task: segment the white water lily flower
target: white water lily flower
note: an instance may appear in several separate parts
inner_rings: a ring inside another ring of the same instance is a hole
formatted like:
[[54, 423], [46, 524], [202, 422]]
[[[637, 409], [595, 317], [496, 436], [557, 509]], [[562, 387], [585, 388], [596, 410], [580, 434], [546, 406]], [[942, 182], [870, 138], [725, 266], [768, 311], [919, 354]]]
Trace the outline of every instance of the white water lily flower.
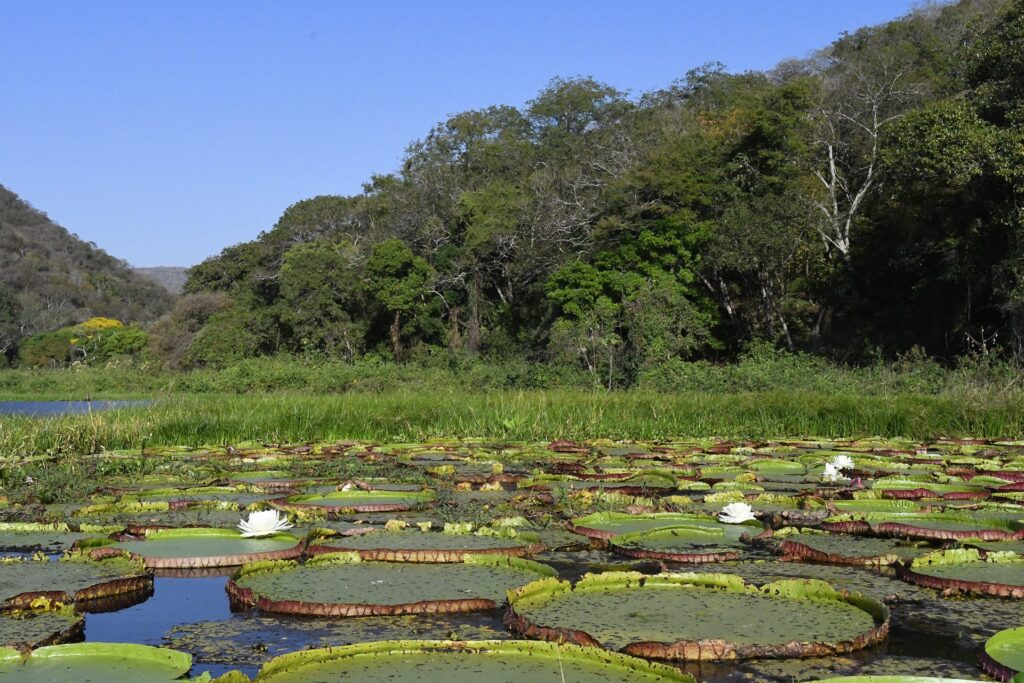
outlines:
[[247, 520], [242, 520], [237, 526], [242, 533], [242, 537], [249, 538], [268, 536], [293, 528], [287, 517], [283, 515], [277, 510], [251, 511]]
[[836, 455], [828, 462], [840, 471], [845, 470], [851, 470], [855, 468], [855, 464], [852, 458], [846, 455]]
[[753, 509], [749, 504], [741, 502], [735, 502], [724, 506], [718, 515], [718, 520], [723, 523], [730, 524], [739, 524], [756, 519], [753, 513]]
[[822, 474], [822, 479], [827, 482], [838, 483], [848, 481], [842, 474], [840, 468], [830, 462], [825, 464], [824, 470]]

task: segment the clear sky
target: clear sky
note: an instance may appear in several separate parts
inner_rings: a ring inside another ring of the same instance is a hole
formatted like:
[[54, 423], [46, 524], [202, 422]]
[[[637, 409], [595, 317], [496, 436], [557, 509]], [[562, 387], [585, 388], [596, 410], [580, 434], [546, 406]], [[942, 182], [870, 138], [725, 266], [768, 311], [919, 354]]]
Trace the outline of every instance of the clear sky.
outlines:
[[79, 236], [136, 265], [190, 265], [270, 228], [289, 204], [317, 194], [355, 194], [370, 174], [394, 171], [406, 145], [451, 113], [496, 104], [522, 105], [556, 76], [589, 75], [634, 94], [665, 86], [695, 66], [719, 60], [731, 71], [769, 68], [785, 57], [800, 57], [861, 26], [886, 21], [909, 11], [912, 0], [438, 0], [314, 0], [263, 2], [256, 0], [0, 0], [0, 182]]

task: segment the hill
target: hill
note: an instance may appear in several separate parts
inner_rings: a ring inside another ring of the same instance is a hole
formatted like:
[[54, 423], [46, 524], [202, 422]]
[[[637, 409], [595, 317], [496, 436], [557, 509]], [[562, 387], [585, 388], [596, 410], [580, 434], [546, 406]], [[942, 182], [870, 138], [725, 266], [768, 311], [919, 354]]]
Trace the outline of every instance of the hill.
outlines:
[[160, 266], [156, 267], [134, 267], [135, 271], [156, 282], [172, 294], [179, 294], [181, 293], [188, 278], [187, 273], [188, 269], [184, 267], [168, 266]]
[[33, 334], [75, 324], [96, 316], [114, 318], [127, 322], [141, 322], [154, 319], [168, 309], [173, 296], [150, 279], [135, 272], [127, 263], [108, 254], [94, 244], [79, 239], [8, 189], [0, 185], [0, 354], [11, 354], [18, 340]]

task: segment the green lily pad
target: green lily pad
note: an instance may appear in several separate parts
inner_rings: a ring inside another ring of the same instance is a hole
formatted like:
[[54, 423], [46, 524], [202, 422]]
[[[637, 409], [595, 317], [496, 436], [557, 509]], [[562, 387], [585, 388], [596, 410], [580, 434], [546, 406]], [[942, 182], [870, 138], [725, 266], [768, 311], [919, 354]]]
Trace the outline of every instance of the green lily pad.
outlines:
[[744, 546], [740, 539], [741, 534], [748, 532], [751, 528], [744, 525], [732, 525], [720, 524], [716, 527], [709, 525], [689, 525], [658, 528], [614, 536], [609, 541], [609, 547], [617, 553], [632, 557], [659, 559], [669, 561], [691, 563], [711, 562], [738, 559]]
[[510, 531], [500, 534], [495, 532], [487, 535], [446, 533], [438, 531], [423, 531], [408, 529], [399, 531], [373, 531], [363, 534], [322, 538], [318, 538], [311, 543], [309, 550], [313, 554], [347, 551], [357, 552], [365, 560], [374, 560], [416, 562], [456, 562], [471, 554], [496, 554], [512, 556], [523, 556], [543, 551], [544, 547], [538, 535], [531, 533]]
[[856, 536], [847, 534], [813, 533], [804, 531], [782, 535], [777, 532], [776, 537], [782, 541], [778, 550], [784, 555], [805, 560], [837, 564], [872, 566], [889, 565], [899, 561], [906, 561], [931, 552], [934, 548], [924, 548], [896, 539]]
[[59, 608], [19, 610], [0, 613], [0, 647], [26, 648], [30, 649], [69, 641], [81, 636], [84, 628], [84, 617], [70, 608]]
[[555, 573], [550, 567], [526, 560], [492, 555], [469, 555], [460, 563], [436, 564], [393, 562], [363, 562], [356, 553], [336, 553], [319, 556], [302, 565], [292, 562], [262, 562], [243, 567], [228, 581], [227, 590], [232, 599], [240, 604], [256, 606], [265, 611], [330, 616], [394, 615], [422, 612], [456, 612], [492, 609], [502, 601], [509, 589], [521, 586], [541, 576], [550, 576]]
[[981, 659], [982, 665], [986, 672], [995, 677], [1004, 680], [1024, 671], [1024, 626], [1000, 631], [992, 636], [985, 644], [984, 653]]
[[849, 652], [884, 640], [888, 632], [888, 610], [881, 603], [862, 595], [837, 592], [825, 582], [810, 580], [781, 580], [759, 588], [744, 583], [739, 577], [720, 574], [666, 574], [647, 576], [633, 572], [613, 572], [587, 575], [574, 586], [556, 579], [541, 579], [510, 593], [508, 624], [516, 632], [530, 637], [599, 646], [648, 657], [685, 660], [712, 660], [776, 657], [820, 656]]
[[349, 511], [356, 512], [383, 512], [409, 510], [419, 508], [432, 502], [435, 496], [428, 491], [411, 491], [353, 490], [351, 491], [336, 491], [320, 494], [297, 495], [273, 501], [275, 505], [285, 508], [309, 508], [322, 509], [329, 512]]
[[940, 551], [917, 558], [900, 571], [901, 578], [922, 586], [947, 590], [960, 590], [971, 593], [992, 595], [1002, 597], [1024, 598], [1024, 558], [1014, 553], [987, 553], [983, 558], [977, 549], [966, 548]]
[[16, 649], [0, 649], [0, 680], [15, 680], [26, 683], [80, 683], [84, 681], [102, 681], [106, 683], [156, 683], [181, 679], [191, 667], [192, 658], [188, 654], [167, 649], [135, 644], [119, 643], [80, 643], [42, 647], [23, 657]]
[[0, 551], [26, 553], [41, 551], [48, 553], [54, 553], [69, 549], [75, 542], [89, 535], [79, 532], [72, 532], [66, 524], [16, 523], [0, 523]]
[[611, 683], [631, 681], [672, 681], [680, 683], [695, 683], [692, 677], [674, 668], [595, 649], [549, 643], [517, 641], [384, 641], [293, 653], [276, 658], [263, 667], [258, 679], [270, 683], [296, 683], [317, 680], [386, 680], [449, 683], [469, 683], [479, 681], [572, 681], [576, 683]]
[[253, 561], [294, 558], [302, 554], [303, 540], [289, 533], [280, 533], [269, 536], [245, 539], [239, 531], [227, 529], [201, 528], [184, 529], [162, 529], [148, 532], [144, 539], [117, 542], [112, 547], [130, 552], [141, 558], [148, 568], [171, 568], [175, 569], [237, 566]]
[[7, 609], [19, 609], [28, 607], [36, 599], [42, 597], [50, 601], [68, 604], [118, 596], [135, 596], [142, 599], [152, 593], [153, 583], [152, 577], [144, 571], [143, 565], [120, 554], [102, 559], [92, 559], [81, 554], [71, 554], [58, 561], [17, 560], [11, 559], [0, 561], [0, 604]]
[[593, 538], [606, 539], [625, 534], [675, 526], [700, 526], [712, 529], [719, 529], [724, 526], [732, 526], [743, 533], [755, 534], [762, 529], [760, 523], [754, 522], [738, 525], [723, 525], [713, 517], [693, 514], [675, 513], [630, 514], [614, 512], [600, 512], [571, 520], [568, 527], [571, 531]]

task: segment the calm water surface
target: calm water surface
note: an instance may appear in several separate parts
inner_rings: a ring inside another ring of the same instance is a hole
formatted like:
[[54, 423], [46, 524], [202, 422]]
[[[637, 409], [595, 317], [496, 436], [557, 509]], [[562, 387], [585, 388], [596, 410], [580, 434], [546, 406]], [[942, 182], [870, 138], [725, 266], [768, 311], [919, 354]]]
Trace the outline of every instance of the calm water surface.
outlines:
[[128, 400], [107, 400], [103, 401], [0, 401], [0, 415], [41, 416], [55, 416], [73, 414], [86, 414], [90, 412], [112, 409], [147, 405], [150, 401]]

